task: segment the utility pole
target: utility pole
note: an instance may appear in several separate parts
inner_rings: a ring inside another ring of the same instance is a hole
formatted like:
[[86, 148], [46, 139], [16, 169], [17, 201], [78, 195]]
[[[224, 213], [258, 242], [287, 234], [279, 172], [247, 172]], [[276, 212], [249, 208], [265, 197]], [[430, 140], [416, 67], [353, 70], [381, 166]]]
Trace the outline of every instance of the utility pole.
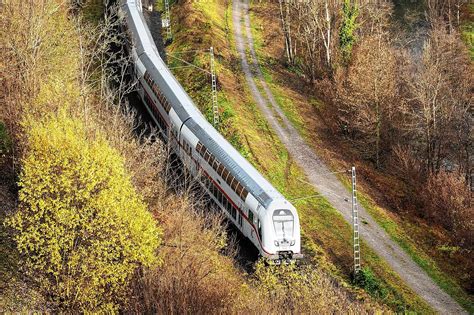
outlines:
[[217, 91], [217, 87], [215, 70], [214, 57], [214, 52], [213, 47], [210, 47], [210, 59], [211, 81], [211, 86], [212, 100], [213, 122], [214, 127], [217, 129], [219, 124], [219, 113], [218, 108]]
[[353, 241], [354, 263], [354, 276], [357, 275], [361, 268], [360, 250], [359, 235], [359, 225], [358, 208], [357, 199], [356, 176], [356, 171], [354, 165], [351, 170], [352, 180], [352, 210], [353, 232]]
[[[167, 56], [176, 60], [184, 64], [183, 66], [179, 66], [169, 67], [170, 70], [175, 69], [190, 68], [194, 68], [199, 70], [211, 76], [211, 99], [212, 113], [213, 115], [212, 120], [213, 126], [217, 129], [219, 126], [220, 121], [219, 114], [218, 102], [217, 91], [217, 80], [215, 63], [214, 50], [211, 46], [210, 49], [200, 50], [192, 50], [180, 52], [173, 54], [168, 54]], [[182, 57], [178, 57], [177, 54], [194, 53], [203, 53], [205, 52], [210, 54], [210, 70], [204, 69], [192, 63], [187, 61]]]
[[170, 10], [169, 4], [169, 0], [164, 0], [164, 14], [162, 18], [162, 28], [164, 28], [166, 33], [166, 36], [165, 41], [171, 40], [172, 36], [171, 31]]

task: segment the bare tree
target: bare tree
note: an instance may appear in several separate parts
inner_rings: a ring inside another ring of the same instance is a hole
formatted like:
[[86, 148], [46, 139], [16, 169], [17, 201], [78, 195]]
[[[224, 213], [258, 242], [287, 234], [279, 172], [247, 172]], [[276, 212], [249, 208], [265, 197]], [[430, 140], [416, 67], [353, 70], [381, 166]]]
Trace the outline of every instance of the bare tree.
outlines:
[[427, 19], [431, 22], [436, 23], [440, 18], [444, 20], [447, 24], [451, 32], [455, 27], [460, 27], [460, 20], [461, 10], [463, 6], [467, 5], [471, 2], [467, 0], [425, 0], [426, 6], [426, 11]]
[[292, 66], [295, 64], [296, 50], [296, 41], [293, 40], [293, 20], [294, 16], [291, 3], [288, 1], [283, 0], [279, 0], [279, 9], [285, 45], [285, 52], [287, 59], [288, 65]]
[[421, 153], [427, 170], [435, 173], [439, 172], [442, 166], [467, 170], [469, 169], [469, 153], [472, 149], [472, 134], [470, 128], [470, 107], [472, 103], [473, 71], [466, 49], [456, 33], [448, 33], [443, 22], [434, 25], [429, 38], [424, 46], [421, 60], [413, 60], [412, 74], [407, 77], [409, 89], [411, 94], [410, 119], [410, 123], [407, 127], [412, 131], [412, 144], [415, 151]]
[[353, 138], [361, 149], [366, 153], [368, 158], [373, 158], [377, 166], [381, 166], [381, 155], [382, 147], [388, 147], [389, 143], [383, 143], [383, 139], [388, 139], [388, 133], [394, 114], [394, 109], [398, 92], [396, 60], [394, 50], [388, 39], [388, 34], [380, 27], [375, 34], [364, 37], [354, 52], [353, 60], [347, 71], [347, 74], [340, 74], [341, 81], [337, 84], [337, 92], [339, 99], [339, 116], [345, 127], [353, 133]]

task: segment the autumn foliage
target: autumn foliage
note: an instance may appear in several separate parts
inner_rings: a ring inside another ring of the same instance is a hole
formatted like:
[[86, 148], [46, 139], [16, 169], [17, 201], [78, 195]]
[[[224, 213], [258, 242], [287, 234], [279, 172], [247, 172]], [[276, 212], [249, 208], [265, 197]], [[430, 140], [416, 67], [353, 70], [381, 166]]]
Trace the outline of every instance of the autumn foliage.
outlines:
[[93, 140], [88, 138], [80, 121], [60, 116], [51, 118], [43, 122], [36, 122], [28, 131], [27, 153], [21, 162], [22, 168], [19, 184], [19, 210], [6, 222], [14, 231], [18, 249], [25, 259], [28, 271], [34, 273], [41, 289], [49, 297], [55, 308], [63, 310], [114, 310], [126, 291], [127, 282], [137, 267], [151, 265], [157, 262], [155, 252], [159, 243], [160, 232], [146, 206], [137, 194], [124, 167], [123, 158], [99, 134]]

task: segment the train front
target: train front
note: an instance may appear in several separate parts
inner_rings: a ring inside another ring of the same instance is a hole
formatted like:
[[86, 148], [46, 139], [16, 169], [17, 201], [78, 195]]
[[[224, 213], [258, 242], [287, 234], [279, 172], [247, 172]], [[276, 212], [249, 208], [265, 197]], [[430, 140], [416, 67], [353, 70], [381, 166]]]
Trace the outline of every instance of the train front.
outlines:
[[264, 248], [271, 254], [269, 258], [277, 264], [284, 262], [290, 262], [302, 258], [301, 249], [300, 224], [297, 212], [294, 206], [284, 199], [283, 200], [273, 201], [266, 210], [263, 226], [264, 237], [263, 238]]

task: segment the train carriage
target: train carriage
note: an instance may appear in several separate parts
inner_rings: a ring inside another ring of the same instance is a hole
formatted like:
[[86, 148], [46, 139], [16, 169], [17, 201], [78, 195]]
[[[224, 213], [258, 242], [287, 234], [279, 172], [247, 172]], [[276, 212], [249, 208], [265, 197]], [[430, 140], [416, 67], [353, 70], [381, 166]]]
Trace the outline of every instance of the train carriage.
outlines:
[[213, 126], [209, 124], [160, 57], [144, 19], [140, 0], [121, 0], [121, 12], [125, 15], [126, 25], [132, 44], [129, 50], [133, 58], [135, 75], [139, 83], [139, 95], [163, 136], [188, 170], [193, 175], [230, 220], [256, 247], [261, 255], [276, 262], [301, 258], [300, 233], [299, 217], [294, 206], [288, 201], [244, 158], [229, 143]]

